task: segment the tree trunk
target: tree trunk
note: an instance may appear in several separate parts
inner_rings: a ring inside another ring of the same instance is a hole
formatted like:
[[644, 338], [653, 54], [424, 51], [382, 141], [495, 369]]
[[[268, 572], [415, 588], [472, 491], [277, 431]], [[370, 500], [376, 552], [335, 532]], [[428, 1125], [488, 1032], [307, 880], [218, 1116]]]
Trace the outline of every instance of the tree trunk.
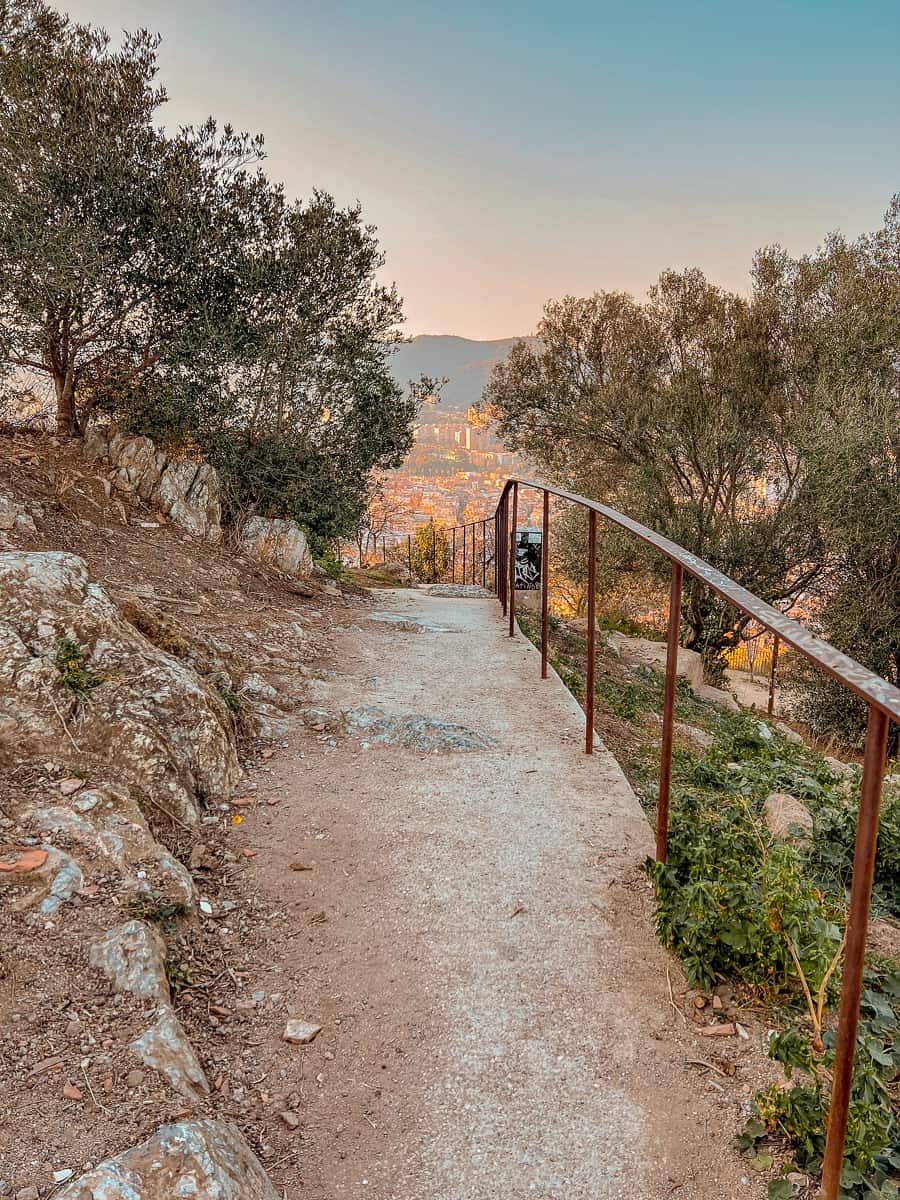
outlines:
[[53, 379], [57, 402], [56, 413], [56, 426], [57, 434], [64, 437], [74, 437], [79, 435], [80, 431], [78, 420], [75, 397], [74, 372], [71, 365], [63, 375], [54, 372]]

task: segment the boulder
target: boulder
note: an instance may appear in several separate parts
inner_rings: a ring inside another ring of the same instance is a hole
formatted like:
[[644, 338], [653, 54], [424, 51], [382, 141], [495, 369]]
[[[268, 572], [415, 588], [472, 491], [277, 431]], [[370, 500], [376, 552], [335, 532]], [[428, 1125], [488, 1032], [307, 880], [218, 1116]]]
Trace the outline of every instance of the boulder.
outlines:
[[211, 1090], [205, 1074], [182, 1026], [169, 1004], [161, 1003], [157, 1008], [154, 1024], [131, 1044], [130, 1048], [144, 1065], [161, 1073], [173, 1089], [186, 1098], [193, 1100], [200, 1094], [207, 1094]]
[[[220, 696], [187, 664], [157, 648], [130, 624], [102, 589], [90, 579], [84, 560], [64, 552], [0, 553], [0, 728], [12, 719], [15, 739], [36, 752], [58, 753], [61, 734], [60, 715], [77, 710], [78, 742], [82, 749], [114, 761], [118, 778], [127, 786], [133, 786], [190, 826], [198, 821], [197, 795], [225, 800], [241, 775], [230, 714]], [[63, 686], [57, 654], [64, 639], [82, 654], [81, 666], [101, 682], [79, 695]]]
[[262, 1166], [237, 1128], [226, 1122], [206, 1119], [162, 1126], [150, 1138], [133, 1148], [103, 1162], [57, 1193], [57, 1200], [169, 1200], [174, 1197], [189, 1197], [193, 1200], [279, 1200]]
[[[605, 645], [629, 665], [649, 667], [659, 672], [666, 672], [667, 643], [626, 635], [615, 631], [606, 634]], [[703, 682], [702, 656], [698, 653], [683, 647], [678, 648], [676, 674], [687, 679], [696, 695], [733, 712], [740, 712], [740, 707], [731, 694]]]
[[165, 945], [160, 935], [146, 924], [137, 920], [131, 920], [108, 931], [90, 947], [89, 958], [90, 964], [108, 978], [117, 992], [131, 994], [150, 1000], [168, 1002], [170, 997], [165, 967]]
[[803, 803], [794, 797], [784, 793], [773, 793], [764, 801], [763, 812], [765, 823], [774, 838], [805, 841], [811, 837], [813, 830], [813, 818]]
[[148, 505], [164, 513], [172, 522], [193, 535], [213, 543], [222, 542], [221, 489], [216, 471], [207, 462], [184, 459], [170, 459], [150, 438], [129, 435], [101, 426], [92, 426], [84, 437], [83, 455], [94, 463], [106, 457], [114, 468], [112, 484], [120, 492], [137, 494]]
[[775, 728], [782, 736], [787, 741], [792, 744], [803, 746], [806, 744], [802, 736], [783, 722], [776, 722]]
[[[53, 916], [62, 906], [70, 901], [83, 883], [83, 875], [77, 862], [68, 854], [49, 844], [45, 844], [35, 850], [22, 847], [19, 853], [10, 853], [9, 858], [13, 860], [0, 871], [0, 908], [8, 904], [11, 911], [36, 910], [31, 919], [37, 921]], [[15, 851], [15, 847], [0, 847], [0, 852]]]
[[32, 516], [20, 505], [7, 496], [0, 494], [0, 532], [21, 531], [35, 532], [36, 527]]
[[249, 556], [259, 562], [291, 575], [307, 576], [311, 573], [313, 564], [304, 533], [294, 521], [253, 516], [244, 521], [240, 535], [241, 546]]

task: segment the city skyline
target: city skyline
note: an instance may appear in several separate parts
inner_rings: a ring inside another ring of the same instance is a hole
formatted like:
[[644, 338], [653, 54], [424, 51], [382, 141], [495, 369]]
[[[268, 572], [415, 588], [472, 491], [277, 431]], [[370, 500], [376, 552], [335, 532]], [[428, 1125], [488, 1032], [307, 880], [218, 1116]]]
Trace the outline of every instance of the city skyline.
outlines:
[[74, 18], [104, 24], [117, 41], [123, 28], [149, 27], [162, 33], [161, 78], [171, 97], [160, 117], [169, 127], [214, 116], [266, 136], [267, 172], [300, 198], [322, 187], [344, 204], [360, 200], [365, 218], [377, 226], [388, 261], [382, 277], [395, 282], [406, 301], [406, 333], [451, 333], [481, 340], [530, 334], [548, 298], [618, 288], [642, 296], [664, 267], [700, 266], [716, 284], [746, 292], [753, 250], [777, 240], [794, 255], [812, 250], [834, 228], [852, 236], [877, 226], [895, 190], [900, 82], [893, 60], [900, 33], [900, 7], [885, 2], [760, 4], [751, 13], [702, 3], [544, 6], [395, 3], [388, 7], [353, 2], [338, 8], [263, 0], [254, 7], [201, 0], [189, 7], [162, 0], [151, 7], [136, 0], [75, 0], [66, 6]]

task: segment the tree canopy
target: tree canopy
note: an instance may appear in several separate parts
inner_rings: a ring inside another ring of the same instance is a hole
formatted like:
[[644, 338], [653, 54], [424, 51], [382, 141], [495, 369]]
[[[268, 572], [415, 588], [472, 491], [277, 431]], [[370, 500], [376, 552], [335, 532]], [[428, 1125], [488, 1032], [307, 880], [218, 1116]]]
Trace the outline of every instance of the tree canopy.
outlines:
[[[610, 503], [682, 544], [784, 611], [802, 601], [803, 613], [830, 640], [894, 683], [900, 670], [900, 204], [895, 198], [881, 230], [852, 241], [833, 234], [816, 253], [794, 260], [778, 245], [757, 253], [749, 298], [715, 288], [698, 270], [664, 271], [644, 303], [617, 291], [548, 303], [538, 329], [539, 344], [518, 343], [494, 372], [483, 397], [506, 443], [526, 454], [553, 482]], [[683, 607], [688, 646], [705, 651], [708, 665], [721, 664], [721, 652], [747, 625], [696, 581], [686, 580]], [[803, 713], [816, 726], [856, 736], [865, 711], [818, 677], [801, 684]], [[625, 535], [604, 527], [600, 547], [600, 573], [666, 573], [666, 563]], [[569, 561], [583, 560], [582, 530], [564, 521], [557, 526], [556, 548], [565, 554], [567, 536], [579, 542]]]
[[0, 361], [10, 389], [41, 376], [52, 384], [58, 433], [78, 436], [99, 412], [113, 416], [120, 425], [205, 455], [220, 469], [231, 509], [294, 515], [315, 534], [331, 537], [351, 526], [364, 502], [369, 471], [398, 465], [407, 450], [422, 388], [398, 388], [387, 368], [403, 312], [395, 289], [377, 282], [384, 258], [374, 229], [364, 222], [359, 205], [343, 209], [323, 190], [303, 202], [290, 200], [262, 171], [263, 140], [214, 121], [168, 133], [155, 122], [167, 96], [156, 82], [159, 39], [144, 29], [127, 35], [116, 48], [105, 31], [72, 21], [37, 0], [10, 0], [0, 8]]

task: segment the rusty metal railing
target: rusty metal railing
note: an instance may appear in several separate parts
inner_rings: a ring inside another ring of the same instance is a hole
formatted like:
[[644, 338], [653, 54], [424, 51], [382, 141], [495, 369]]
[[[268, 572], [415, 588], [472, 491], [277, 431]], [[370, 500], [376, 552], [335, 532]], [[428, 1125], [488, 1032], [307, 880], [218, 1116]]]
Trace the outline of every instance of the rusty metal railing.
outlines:
[[[689, 551], [624, 514], [583, 496], [524, 479], [508, 479], [492, 517], [450, 529], [453, 582], [457, 577], [457, 531], [462, 550], [462, 582], [476, 582], [476, 526], [482, 530], [482, 584], [487, 585], [487, 563], [493, 564], [492, 584], [508, 622], [508, 635], [516, 636], [516, 539], [520, 487], [542, 493], [541, 620], [541, 678], [548, 676], [550, 496], [578, 505], [587, 511], [588, 573], [587, 616], [588, 638], [585, 689], [585, 754], [594, 753], [594, 684], [596, 637], [596, 541], [598, 516], [620, 527], [667, 558], [671, 566], [656, 838], [656, 860], [665, 863], [667, 855], [677, 668], [683, 576], [685, 571], [775, 636], [767, 711], [772, 712], [775, 664], [780, 644], [790, 646], [867, 703], [868, 715], [838, 1023], [836, 1053], [820, 1194], [822, 1200], [838, 1200], [852, 1081], [888, 732], [891, 720], [900, 723], [900, 690], [815, 635]], [[487, 530], [493, 524], [493, 555], [487, 555]]]

